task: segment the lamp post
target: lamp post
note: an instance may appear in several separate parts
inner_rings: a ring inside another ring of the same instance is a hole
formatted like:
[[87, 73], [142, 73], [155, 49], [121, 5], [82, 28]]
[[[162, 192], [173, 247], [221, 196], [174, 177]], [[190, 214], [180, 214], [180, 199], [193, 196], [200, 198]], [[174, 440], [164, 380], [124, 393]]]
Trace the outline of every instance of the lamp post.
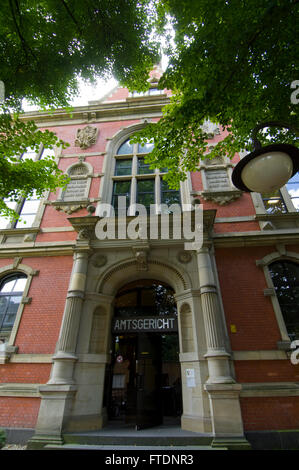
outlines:
[[247, 155], [237, 164], [232, 173], [232, 182], [237, 188], [245, 192], [249, 192], [270, 193], [279, 189], [299, 170], [299, 149], [292, 145], [288, 144], [272, 144], [263, 148], [257, 138], [257, 132], [263, 128], [272, 126], [298, 130], [283, 123], [270, 121], [259, 125], [252, 131], [252, 138], [254, 147], [254, 151]]

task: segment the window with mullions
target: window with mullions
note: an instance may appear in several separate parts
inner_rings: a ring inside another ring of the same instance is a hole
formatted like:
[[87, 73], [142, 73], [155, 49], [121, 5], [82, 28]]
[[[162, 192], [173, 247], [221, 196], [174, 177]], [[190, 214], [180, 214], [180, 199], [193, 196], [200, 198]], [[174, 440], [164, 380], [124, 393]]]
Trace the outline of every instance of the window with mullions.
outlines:
[[[118, 210], [118, 196], [125, 196], [127, 206], [137, 204], [143, 204], [149, 212], [151, 205], [169, 204], [180, 203], [180, 192], [176, 190], [171, 190], [163, 179], [163, 175], [167, 172], [167, 169], [160, 170], [156, 169], [151, 169], [149, 164], [145, 163], [145, 156], [153, 150], [154, 145], [151, 141], [143, 144], [130, 144], [130, 138], [120, 145], [115, 155], [115, 163], [113, 181], [112, 202], [116, 215]], [[128, 215], [134, 215], [133, 213]]]
[[154, 86], [150, 88], [145, 92], [139, 92], [133, 91], [131, 94], [132, 97], [139, 97], [148, 96], [159, 95], [164, 93], [164, 90], [161, 90]]
[[281, 193], [279, 190], [269, 194], [262, 194], [262, 197], [265, 208], [267, 213], [270, 214], [282, 214], [287, 212], [287, 208]]
[[299, 211], [299, 172], [298, 172], [287, 182], [286, 187], [292, 202], [296, 210]]
[[180, 196], [180, 191], [175, 189], [170, 189], [168, 183], [164, 180], [162, 180], [161, 189], [161, 203], [166, 204], [169, 206], [173, 204], [179, 204], [181, 203]]
[[141, 159], [139, 156], [138, 161], [138, 174], [152, 174], [156, 171], [152, 169], [151, 169], [149, 164], [146, 164], [144, 160], [145, 159], [141, 157]]
[[[131, 186], [131, 182], [130, 180], [127, 180], [123, 181], [114, 181], [113, 186], [112, 206], [114, 207], [115, 213], [117, 216], [118, 214], [118, 197], [125, 197], [126, 203], [126, 208], [127, 210], [130, 205], [130, 198]], [[126, 214], [122, 214], [123, 216]]]
[[271, 263], [269, 269], [280, 307], [284, 320], [288, 334], [291, 340], [299, 339], [299, 264], [285, 260], [282, 260]]
[[153, 179], [145, 179], [143, 180], [137, 180], [137, 193], [136, 202], [146, 207], [146, 208], [149, 213], [150, 208], [150, 204], [151, 205], [155, 204], [155, 180]]
[[299, 172], [290, 179], [286, 185], [281, 188], [281, 189], [269, 194], [261, 194], [262, 198], [266, 212], [271, 215], [276, 214], [285, 214], [289, 212], [299, 211]]
[[43, 147], [43, 145], [42, 144], [37, 152], [34, 148], [27, 148], [25, 152], [20, 155], [20, 160], [24, 160], [29, 159], [36, 161], [36, 160], [40, 160], [48, 156], [52, 156], [51, 157], [55, 156], [55, 154], [54, 149], [47, 149]]
[[25, 287], [27, 280], [27, 278], [25, 274], [16, 273], [8, 276], [3, 279], [0, 284], [0, 332], [8, 332], [12, 329]]
[[19, 212], [20, 218], [15, 224], [15, 228], [27, 227], [31, 227], [33, 225], [38, 209], [40, 202], [40, 201], [35, 194], [31, 198], [27, 199], [24, 200], [23, 204], [22, 204]]
[[35, 194], [30, 198], [24, 199], [18, 202], [6, 200], [5, 201], [8, 207], [12, 209], [20, 215], [20, 219], [11, 223], [9, 219], [4, 217], [0, 217], [0, 229], [11, 228], [25, 228], [32, 227], [39, 207], [40, 201]]
[[131, 175], [132, 171], [132, 159], [119, 159], [121, 160], [116, 160], [115, 173], [116, 177], [117, 176]]

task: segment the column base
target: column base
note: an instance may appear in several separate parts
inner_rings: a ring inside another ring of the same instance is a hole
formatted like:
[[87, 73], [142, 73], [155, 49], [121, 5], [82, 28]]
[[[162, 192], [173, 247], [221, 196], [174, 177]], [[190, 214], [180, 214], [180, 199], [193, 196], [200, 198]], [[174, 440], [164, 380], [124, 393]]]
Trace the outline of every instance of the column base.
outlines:
[[72, 402], [76, 392], [76, 387], [68, 385], [50, 385], [48, 384], [39, 386], [39, 390], [41, 397], [41, 403], [34, 437], [30, 439], [28, 449], [38, 448], [42, 448], [49, 444], [61, 445], [63, 443], [62, 432], [69, 418]]
[[235, 445], [241, 445], [242, 442], [247, 442], [244, 435], [243, 423], [239, 399], [239, 395], [242, 388], [240, 384], [215, 384], [206, 383], [204, 388], [209, 394], [211, 414], [214, 438], [215, 446], [219, 444], [216, 443], [219, 441], [221, 445], [227, 440], [231, 446], [235, 443]]

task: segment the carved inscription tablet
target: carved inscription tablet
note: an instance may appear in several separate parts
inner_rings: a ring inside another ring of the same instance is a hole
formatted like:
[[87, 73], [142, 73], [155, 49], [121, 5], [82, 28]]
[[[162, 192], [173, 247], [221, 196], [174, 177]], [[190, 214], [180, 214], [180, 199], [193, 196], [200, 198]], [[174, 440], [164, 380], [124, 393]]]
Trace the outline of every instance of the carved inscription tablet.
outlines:
[[75, 178], [71, 180], [63, 194], [63, 201], [73, 201], [85, 199], [87, 196], [87, 186], [88, 180], [84, 178], [85, 179], [75, 179]]
[[225, 188], [229, 188], [229, 181], [228, 176], [226, 170], [212, 170], [206, 172], [206, 176], [209, 190], [219, 190]]

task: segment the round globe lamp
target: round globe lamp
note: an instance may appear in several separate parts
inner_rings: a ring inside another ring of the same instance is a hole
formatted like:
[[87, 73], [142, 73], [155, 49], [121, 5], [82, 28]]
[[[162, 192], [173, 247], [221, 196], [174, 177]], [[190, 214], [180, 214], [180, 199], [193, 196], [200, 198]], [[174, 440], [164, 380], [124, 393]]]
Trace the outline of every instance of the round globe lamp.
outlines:
[[294, 146], [287, 144], [275, 144], [259, 148], [247, 155], [237, 164], [232, 173], [232, 182], [240, 190], [247, 192], [270, 193], [279, 189], [299, 170], [299, 150]]

